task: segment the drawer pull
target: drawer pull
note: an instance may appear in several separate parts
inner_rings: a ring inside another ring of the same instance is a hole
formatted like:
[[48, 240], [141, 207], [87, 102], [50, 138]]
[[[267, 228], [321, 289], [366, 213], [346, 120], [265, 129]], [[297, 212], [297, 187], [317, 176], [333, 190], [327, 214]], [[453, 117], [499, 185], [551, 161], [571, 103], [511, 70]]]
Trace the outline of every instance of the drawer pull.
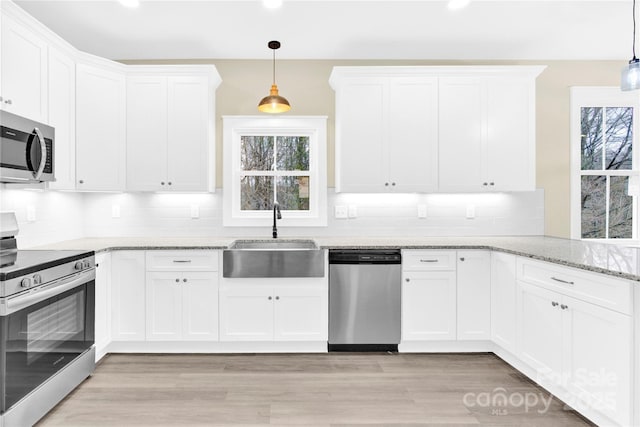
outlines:
[[174, 263], [189, 263], [192, 261], [190, 260], [173, 260]]
[[551, 277], [552, 280], [562, 283], [567, 284], [574, 285], [574, 282], [572, 281], [567, 281], [560, 279], [559, 279], [555, 277]]
[[431, 263], [438, 262], [438, 260], [436, 259], [420, 259], [420, 262]]

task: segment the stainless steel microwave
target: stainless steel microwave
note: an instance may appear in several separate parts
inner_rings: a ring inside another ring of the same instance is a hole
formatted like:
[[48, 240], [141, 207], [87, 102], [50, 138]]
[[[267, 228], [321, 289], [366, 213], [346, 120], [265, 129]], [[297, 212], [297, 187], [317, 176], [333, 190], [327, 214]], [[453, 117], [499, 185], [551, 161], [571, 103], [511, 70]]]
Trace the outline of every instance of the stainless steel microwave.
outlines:
[[5, 111], [0, 111], [0, 183], [31, 183], [49, 181], [55, 181], [54, 172], [54, 128]]

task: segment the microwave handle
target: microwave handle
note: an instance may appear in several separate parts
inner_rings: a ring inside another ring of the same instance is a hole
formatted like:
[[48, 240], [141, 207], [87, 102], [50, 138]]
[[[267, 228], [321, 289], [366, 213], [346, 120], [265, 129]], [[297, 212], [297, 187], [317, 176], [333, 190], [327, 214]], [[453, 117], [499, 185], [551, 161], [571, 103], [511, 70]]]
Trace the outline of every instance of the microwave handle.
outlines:
[[47, 150], [45, 140], [43, 135], [41, 131], [36, 127], [35, 127], [33, 132], [36, 134], [40, 142], [41, 154], [41, 161], [37, 171], [34, 173], [34, 177], [36, 180], [40, 179], [45, 167], [47, 158]]

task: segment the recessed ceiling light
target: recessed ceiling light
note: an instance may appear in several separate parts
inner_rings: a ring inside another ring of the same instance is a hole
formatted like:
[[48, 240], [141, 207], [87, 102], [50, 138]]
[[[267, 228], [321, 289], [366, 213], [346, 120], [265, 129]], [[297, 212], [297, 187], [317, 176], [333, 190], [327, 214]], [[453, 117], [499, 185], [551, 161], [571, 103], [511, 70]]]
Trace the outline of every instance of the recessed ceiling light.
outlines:
[[135, 8], [139, 6], [139, 0], [118, 0], [119, 3], [126, 7], [133, 8]]
[[448, 8], [452, 10], [462, 9], [463, 8], [467, 6], [470, 2], [470, 0], [449, 0], [448, 4]]
[[263, 0], [263, 3], [264, 7], [272, 9], [278, 8], [282, 6], [283, 2], [283, 0]]

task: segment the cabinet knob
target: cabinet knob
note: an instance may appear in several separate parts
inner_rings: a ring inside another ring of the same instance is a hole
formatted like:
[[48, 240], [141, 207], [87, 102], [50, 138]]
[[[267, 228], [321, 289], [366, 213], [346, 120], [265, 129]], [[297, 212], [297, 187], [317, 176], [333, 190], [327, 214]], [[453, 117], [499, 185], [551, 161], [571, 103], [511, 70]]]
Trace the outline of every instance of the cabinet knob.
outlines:
[[460, 261], [465, 261], [465, 259], [466, 258], [462, 257], [461, 256]]
[[389, 186], [389, 183], [387, 182], [386, 181], [385, 186]]
[[276, 296], [275, 299], [278, 300], [280, 299], [279, 296]]
[[563, 304], [560, 306], [562, 310], [564, 310], [568, 309], [568, 306], [564, 304]]
[[489, 184], [490, 186], [494, 186], [495, 185], [494, 182], [490, 182]]
[[485, 182], [484, 181], [483, 186], [488, 186], [488, 184], [489, 183]]
[[410, 282], [410, 279], [408, 278], [405, 279], [406, 282]]
[[396, 183], [394, 182], [392, 182], [392, 186], [396, 186]]
[[168, 185], [172, 185], [172, 182], [168, 182]]
[[552, 301], [551, 304], [554, 308], [555, 307], [559, 305], [559, 303], [554, 301]]
[[163, 182], [161, 182], [161, 185], [165, 185], [165, 183]]
[[4, 101], [6, 105], [7, 104], [10, 105], [12, 104], [12, 100], [9, 99]]
[[186, 284], [187, 280], [186, 277], [185, 279], [184, 277], [183, 282], [185, 282]]
[[272, 300], [272, 297], [270, 296], [269, 295], [268, 300]]
[[180, 279], [178, 278], [175, 279], [176, 283], [179, 283]]
[[85, 182], [83, 180], [79, 180], [79, 184], [83, 184]]

